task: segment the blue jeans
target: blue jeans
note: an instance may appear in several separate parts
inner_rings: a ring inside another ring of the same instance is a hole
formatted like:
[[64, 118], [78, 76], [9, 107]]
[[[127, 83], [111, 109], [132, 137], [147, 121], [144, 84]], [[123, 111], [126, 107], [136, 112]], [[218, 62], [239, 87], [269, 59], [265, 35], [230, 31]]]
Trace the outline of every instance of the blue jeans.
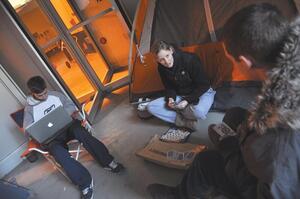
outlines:
[[[174, 123], [175, 123], [176, 115], [177, 113], [173, 110], [166, 108], [166, 104], [164, 96], [150, 102], [147, 106], [148, 111], [153, 115], [167, 122]], [[210, 89], [200, 96], [198, 104], [194, 105], [195, 111], [195, 116], [200, 119], [206, 119], [206, 116], [212, 105], [214, 100], [214, 98], [216, 91], [214, 91], [211, 87]], [[182, 97], [180, 96], [176, 96], [176, 101], [177, 103], [181, 101]]]
[[54, 158], [62, 167], [65, 172], [72, 182], [76, 185], [82, 190], [90, 185], [92, 178], [88, 170], [79, 162], [72, 158], [67, 148], [66, 143], [71, 140], [75, 139], [82, 143], [84, 147], [93, 157], [100, 165], [104, 167], [108, 165], [113, 159], [105, 145], [85, 130], [81, 125], [79, 121], [77, 121], [63, 133], [57, 137], [52, 141], [46, 147], [50, 153]]

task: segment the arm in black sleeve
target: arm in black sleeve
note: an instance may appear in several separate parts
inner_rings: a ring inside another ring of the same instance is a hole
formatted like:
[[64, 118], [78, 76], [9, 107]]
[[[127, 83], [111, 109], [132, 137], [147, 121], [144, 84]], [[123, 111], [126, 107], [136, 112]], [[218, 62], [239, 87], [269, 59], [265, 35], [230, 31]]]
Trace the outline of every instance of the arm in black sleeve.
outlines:
[[189, 103], [198, 103], [199, 99], [199, 97], [203, 94], [210, 88], [210, 84], [209, 81], [204, 72], [202, 64], [198, 56], [197, 55], [193, 55], [191, 59], [187, 65], [188, 70], [194, 86], [193, 90], [191, 94], [184, 97], [184, 101], [185, 100]]
[[168, 102], [169, 98], [173, 98], [175, 102], [176, 98], [176, 92], [171, 84], [167, 79], [165, 74], [162, 68], [158, 67], [158, 69], [160, 76], [162, 82], [165, 88], [165, 101]]

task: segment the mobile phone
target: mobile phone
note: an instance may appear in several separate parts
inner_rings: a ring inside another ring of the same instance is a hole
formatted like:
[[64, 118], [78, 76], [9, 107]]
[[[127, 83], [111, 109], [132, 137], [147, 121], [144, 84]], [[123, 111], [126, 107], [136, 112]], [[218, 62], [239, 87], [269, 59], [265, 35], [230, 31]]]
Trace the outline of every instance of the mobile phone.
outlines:
[[233, 136], [237, 135], [236, 132], [231, 129], [227, 124], [223, 122], [224, 123], [217, 124], [214, 126], [213, 127], [213, 128], [217, 134], [221, 136], [222, 137]]

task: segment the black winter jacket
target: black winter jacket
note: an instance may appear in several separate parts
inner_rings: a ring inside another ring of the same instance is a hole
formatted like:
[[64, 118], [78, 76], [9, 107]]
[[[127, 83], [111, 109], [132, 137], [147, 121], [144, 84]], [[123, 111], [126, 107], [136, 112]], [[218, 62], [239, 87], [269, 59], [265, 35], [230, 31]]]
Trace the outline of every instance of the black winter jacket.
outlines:
[[201, 95], [207, 91], [210, 87], [209, 82], [207, 78], [204, 73], [202, 65], [197, 55], [176, 49], [176, 50], [173, 54], [174, 59], [174, 63], [172, 68], [167, 68], [160, 64], [158, 66], [158, 70], [162, 81], [165, 87], [166, 91], [165, 99], [167, 103], [169, 98], [173, 98], [175, 100], [177, 95], [183, 96], [183, 99], [190, 103], [197, 104]]
[[[227, 173], [236, 184], [243, 198], [256, 199], [296, 199], [300, 197], [300, 96], [300, 31], [300, 17], [294, 22], [293, 22], [282, 50], [277, 59], [276, 67], [269, 72], [268, 77], [263, 86], [262, 93], [257, 99], [255, 106], [251, 111], [246, 123], [239, 128], [240, 139], [236, 149], [227, 159]], [[226, 142], [232, 146], [234, 142], [234, 138], [223, 139], [222, 143]]]

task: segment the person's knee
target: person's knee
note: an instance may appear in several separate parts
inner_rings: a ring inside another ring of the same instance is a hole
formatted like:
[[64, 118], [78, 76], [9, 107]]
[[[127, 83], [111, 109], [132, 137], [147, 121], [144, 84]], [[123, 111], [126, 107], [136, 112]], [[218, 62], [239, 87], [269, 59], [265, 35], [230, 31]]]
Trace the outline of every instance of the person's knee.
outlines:
[[204, 108], [200, 107], [201, 108], [197, 108], [195, 112], [195, 116], [198, 118], [203, 120], [206, 119], [208, 112], [209, 111]]
[[148, 112], [151, 113], [153, 112], [154, 107], [152, 102], [151, 102], [146, 106], [148, 107], [146, 107]]
[[159, 104], [159, 101], [153, 100], [155, 101], [151, 101], [147, 106], [147, 109], [149, 113], [154, 114], [158, 111], [156, 110], [161, 110], [162, 106], [160, 102]]

